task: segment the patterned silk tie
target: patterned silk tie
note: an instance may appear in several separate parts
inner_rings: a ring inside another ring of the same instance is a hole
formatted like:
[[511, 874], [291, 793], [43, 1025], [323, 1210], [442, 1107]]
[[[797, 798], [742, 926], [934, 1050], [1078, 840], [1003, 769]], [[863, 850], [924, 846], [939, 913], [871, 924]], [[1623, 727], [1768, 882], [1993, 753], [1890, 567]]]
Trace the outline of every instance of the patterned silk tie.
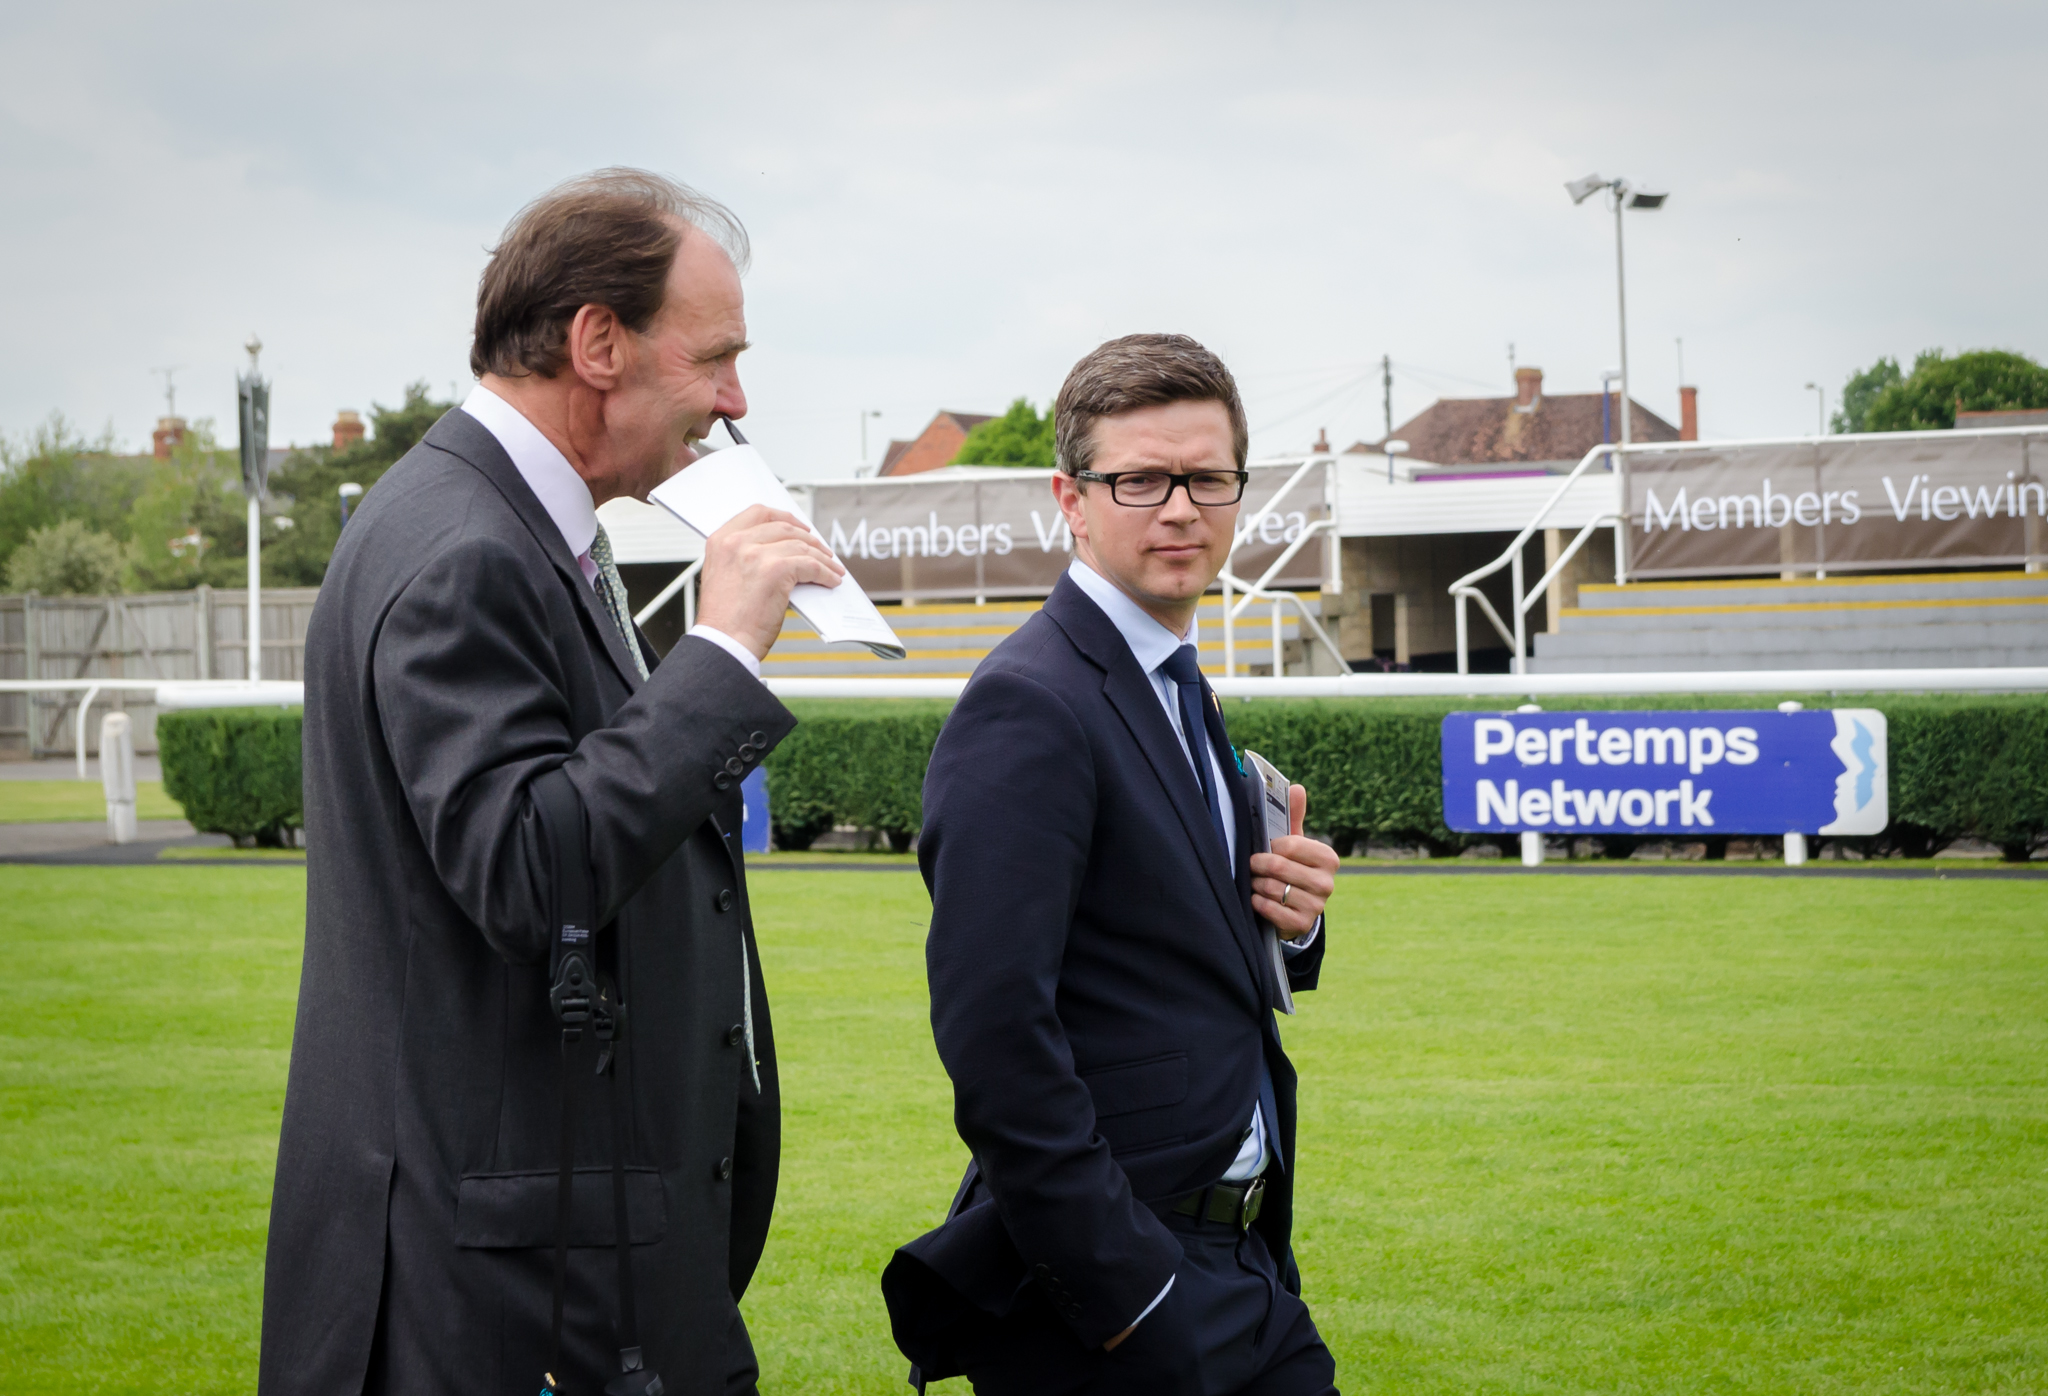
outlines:
[[588, 554], [599, 571], [595, 590], [622, 637], [640, 676], [644, 681], [650, 675], [635, 636], [627, 592], [613, 558], [610, 542], [603, 525], [599, 523]]
[[1176, 686], [1184, 737], [1218, 841], [1216, 852], [1227, 854], [1229, 845], [1225, 832], [1223, 804], [1216, 786], [1211, 758], [1211, 745], [1205, 711], [1206, 697], [1195, 646], [1185, 643], [1162, 663], [1161, 669]]

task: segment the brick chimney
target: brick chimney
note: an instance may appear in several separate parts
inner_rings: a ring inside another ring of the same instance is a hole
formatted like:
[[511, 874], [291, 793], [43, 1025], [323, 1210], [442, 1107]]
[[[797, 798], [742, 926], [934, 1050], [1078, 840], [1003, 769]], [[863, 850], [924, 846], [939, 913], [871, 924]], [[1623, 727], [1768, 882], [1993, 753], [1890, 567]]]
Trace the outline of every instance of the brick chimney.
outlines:
[[1515, 370], [1517, 394], [1516, 406], [1526, 411], [1532, 408], [1540, 400], [1542, 387], [1543, 371], [1536, 367], [1520, 367]]
[[365, 427], [357, 411], [343, 409], [339, 412], [331, 430], [333, 450], [340, 451], [362, 440], [365, 435]]
[[153, 456], [159, 460], [169, 460], [175, 447], [183, 442], [187, 435], [187, 421], [180, 416], [160, 417], [152, 434]]
[[1312, 448], [1312, 452], [1319, 455], [1331, 453], [1331, 448], [1328, 442], [1326, 428], [1319, 428], [1317, 440]]
[[1698, 441], [1697, 387], [1681, 386], [1679, 389], [1681, 412], [1679, 439], [1683, 441]]

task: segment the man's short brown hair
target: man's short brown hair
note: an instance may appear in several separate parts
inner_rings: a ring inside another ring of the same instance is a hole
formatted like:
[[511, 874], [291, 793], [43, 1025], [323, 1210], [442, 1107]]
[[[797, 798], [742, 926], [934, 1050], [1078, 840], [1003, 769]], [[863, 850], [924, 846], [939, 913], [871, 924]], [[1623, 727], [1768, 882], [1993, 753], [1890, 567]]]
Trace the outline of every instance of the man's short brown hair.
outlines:
[[1055, 451], [1057, 468], [1069, 474], [1090, 468], [1096, 448], [1092, 430], [1097, 420], [1144, 408], [1184, 401], [1214, 401], [1223, 406], [1230, 420], [1236, 464], [1241, 469], [1248, 458], [1248, 429], [1243, 405], [1233, 377], [1223, 362], [1190, 336], [1156, 333], [1125, 336], [1105, 343], [1079, 361], [1066, 378], [1055, 404]]
[[470, 364], [473, 373], [552, 378], [567, 362], [567, 330], [578, 310], [589, 303], [610, 308], [629, 330], [643, 333], [663, 305], [668, 275], [687, 227], [712, 236], [743, 272], [749, 256], [748, 236], [736, 217], [721, 204], [666, 176], [629, 168], [608, 168], [570, 180], [530, 203], [513, 218], [481, 275]]

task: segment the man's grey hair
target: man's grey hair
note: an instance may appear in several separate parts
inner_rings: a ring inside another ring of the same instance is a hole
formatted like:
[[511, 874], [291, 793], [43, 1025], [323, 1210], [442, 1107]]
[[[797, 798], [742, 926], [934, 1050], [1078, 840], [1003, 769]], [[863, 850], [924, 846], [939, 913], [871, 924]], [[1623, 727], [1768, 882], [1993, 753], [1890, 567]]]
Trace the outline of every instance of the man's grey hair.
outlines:
[[588, 304], [605, 305], [631, 330], [643, 333], [662, 306], [669, 272], [686, 227], [710, 236], [743, 274], [750, 262], [750, 243], [742, 223], [723, 204], [670, 177], [634, 168], [612, 167], [570, 179], [527, 205], [511, 221], [480, 278], [470, 367], [475, 374], [552, 377], [565, 365], [567, 328], [579, 309]]

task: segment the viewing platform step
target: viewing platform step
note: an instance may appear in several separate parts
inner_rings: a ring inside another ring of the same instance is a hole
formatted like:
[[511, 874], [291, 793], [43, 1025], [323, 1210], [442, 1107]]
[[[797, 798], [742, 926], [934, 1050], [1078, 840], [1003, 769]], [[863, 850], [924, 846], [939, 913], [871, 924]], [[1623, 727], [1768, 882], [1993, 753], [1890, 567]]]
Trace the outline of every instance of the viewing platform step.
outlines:
[[[900, 661], [881, 659], [862, 647], [827, 644], [792, 610], [781, 636], [763, 664], [764, 676], [783, 678], [806, 677], [968, 677], [983, 658], [1041, 608], [1038, 601], [992, 601], [982, 605], [954, 602], [877, 607], [905, 645], [907, 657]], [[1273, 646], [1270, 605], [1256, 604], [1237, 618], [1235, 660], [1240, 675], [1251, 671], [1270, 672]], [[1208, 595], [1199, 605], [1197, 643], [1204, 672], [1218, 677], [1225, 671], [1221, 597]], [[1292, 606], [1283, 608], [1282, 647], [1300, 640], [1302, 628]], [[1308, 592], [1303, 598], [1311, 614], [1321, 617], [1320, 595]]]
[[1558, 633], [1536, 636], [1530, 673], [1767, 669], [1989, 667], [2048, 664], [2048, 574], [2009, 572], [1864, 576], [1581, 586], [1578, 606], [1560, 611]]

